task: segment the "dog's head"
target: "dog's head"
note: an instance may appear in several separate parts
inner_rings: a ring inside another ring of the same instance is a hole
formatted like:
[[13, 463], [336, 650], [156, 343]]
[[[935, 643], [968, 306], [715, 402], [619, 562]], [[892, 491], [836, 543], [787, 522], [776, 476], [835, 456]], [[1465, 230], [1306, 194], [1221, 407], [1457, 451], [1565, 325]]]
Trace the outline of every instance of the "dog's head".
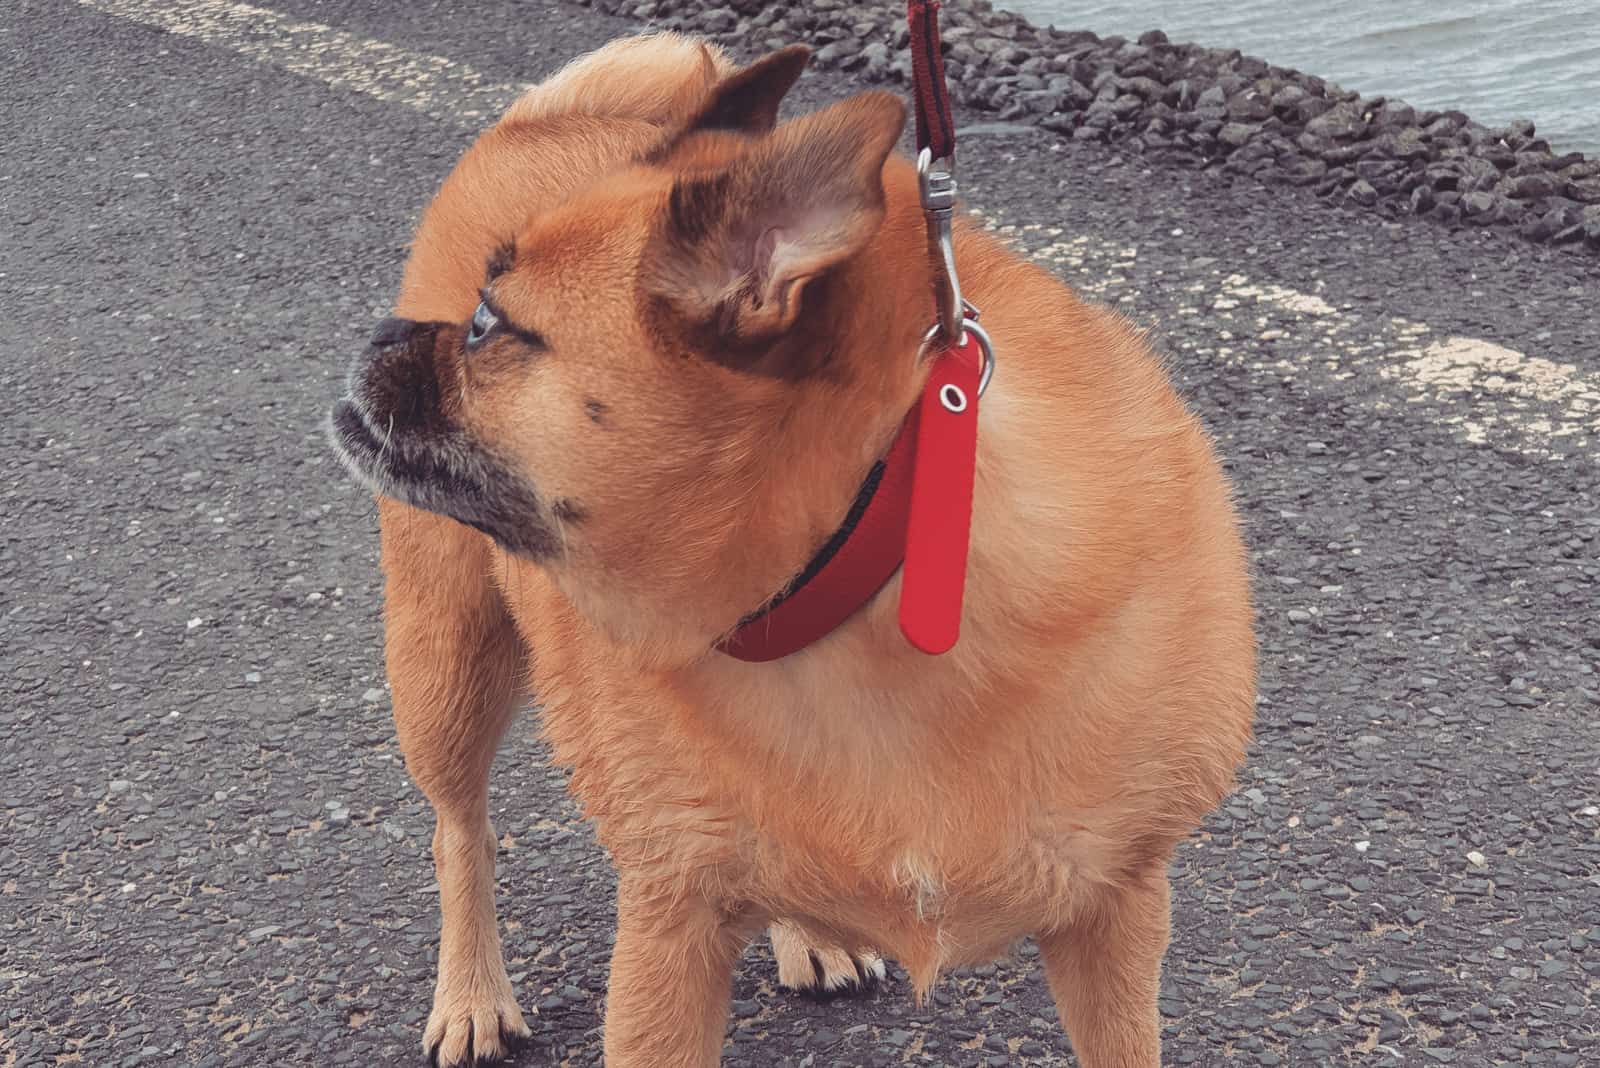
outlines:
[[[883, 354], [889, 315], [863, 307], [863, 254], [879, 235], [885, 215], [884, 164], [903, 127], [904, 107], [889, 93], [866, 93], [774, 128], [778, 101], [797, 75], [804, 53], [782, 52], [735, 74], [713, 92], [698, 117], [641, 158], [542, 211], [486, 262], [482, 301], [467, 322], [385, 321], [359, 360], [333, 417], [335, 445], [352, 471], [378, 492], [473, 525], [510, 551], [545, 566], [585, 613], [621, 637], [637, 639], [670, 622], [708, 642], [779, 589], [840, 519], [868, 463], [905, 411], [881, 411], [891, 379], [909, 377], [915, 341]], [[899, 377], [868, 365], [901, 360]]]

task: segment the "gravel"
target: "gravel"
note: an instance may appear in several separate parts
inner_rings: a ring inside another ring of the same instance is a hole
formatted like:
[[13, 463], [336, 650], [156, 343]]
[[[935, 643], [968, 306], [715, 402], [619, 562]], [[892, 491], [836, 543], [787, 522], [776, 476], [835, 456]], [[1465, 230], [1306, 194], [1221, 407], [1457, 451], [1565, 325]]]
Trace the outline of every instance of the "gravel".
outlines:
[[[1035, 123], [1079, 141], [1113, 143], [1149, 158], [1201, 169], [1217, 168], [1268, 184], [1303, 187], [1328, 204], [1355, 204], [1388, 219], [1417, 214], [1442, 225], [1502, 228], [1534, 241], [1600, 252], [1600, 162], [1576, 153], [1558, 154], [1526, 118], [1492, 129], [1457, 111], [1423, 110], [1384, 96], [1365, 97], [1332, 82], [1231, 50], [1171, 41], [1157, 29], [1133, 39], [1039, 26], [978, 0], [943, 7], [946, 72], [953, 97], [976, 111], [996, 114], [1003, 121]], [[903, 85], [911, 78], [903, 3], [820, 0], [805, 4], [723, 3], [716, 0], [589, 0], [594, 9], [717, 37], [737, 47], [812, 42], [817, 68], [850, 73], [865, 81]]]

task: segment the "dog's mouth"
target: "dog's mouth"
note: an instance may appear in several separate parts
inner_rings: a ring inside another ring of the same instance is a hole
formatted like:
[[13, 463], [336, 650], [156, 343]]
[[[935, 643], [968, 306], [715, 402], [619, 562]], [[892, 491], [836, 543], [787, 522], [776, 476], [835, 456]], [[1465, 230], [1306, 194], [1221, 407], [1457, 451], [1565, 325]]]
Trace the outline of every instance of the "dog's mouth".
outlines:
[[[429, 397], [398, 390], [395, 380], [372, 381], [385, 375], [385, 363], [381, 358], [358, 361], [347, 395], [335, 403], [327, 426], [333, 450], [352, 476], [373, 492], [456, 520], [487, 534], [510, 551], [539, 560], [557, 553], [561, 543], [535, 492], [507, 466], [433, 409], [417, 420], [418, 405], [435, 403]], [[387, 410], [373, 398], [404, 402], [410, 408], [404, 413]]]
[[377, 492], [408, 497], [425, 490], [443, 497], [470, 497], [481, 495], [482, 488], [467, 481], [446, 460], [449, 448], [420, 444], [409, 431], [396, 429], [394, 416], [387, 416], [380, 430], [365, 404], [348, 394], [335, 403], [330, 420], [330, 436], [335, 451], [353, 476]]

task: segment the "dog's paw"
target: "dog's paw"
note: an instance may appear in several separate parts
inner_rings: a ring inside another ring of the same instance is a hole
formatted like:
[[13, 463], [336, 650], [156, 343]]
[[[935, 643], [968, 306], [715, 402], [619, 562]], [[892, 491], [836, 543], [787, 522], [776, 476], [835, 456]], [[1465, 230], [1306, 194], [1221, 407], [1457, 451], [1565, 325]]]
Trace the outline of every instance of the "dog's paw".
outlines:
[[505, 1058], [514, 1047], [531, 1033], [516, 1002], [509, 980], [501, 966], [497, 976], [477, 975], [472, 983], [448, 984], [442, 974], [424, 1036], [424, 1050], [434, 1068], [464, 1068], [495, 1063]]
[[770, 938], [777, 963], [780, 986], [797, 992], [826, 997], [869, 991], [886, 978], [885, 962], [872, 949], [847, 950], [840, 947], [811, 941], [798, 927], [783, 921], [775, 921], [770, 928]]

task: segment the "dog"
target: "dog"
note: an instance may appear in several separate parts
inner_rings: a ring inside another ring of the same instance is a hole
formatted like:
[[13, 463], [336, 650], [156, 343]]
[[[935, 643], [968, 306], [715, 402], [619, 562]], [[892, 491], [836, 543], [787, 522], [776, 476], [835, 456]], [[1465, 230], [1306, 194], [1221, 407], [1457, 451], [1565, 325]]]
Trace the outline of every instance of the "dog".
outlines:
[[529, 92], [469, 149], [420, 222], [394, 315], [379, 326], [332, 415], [331, 440], [348, 469], [378, 495], [385, 583], [385, 654], [406, 767], [434, 806], [442, 923], [438, 982], [423, 1045], [443, 1065], [493, 1060], [527, 1030], [505, 972], [493, 908], [495, 838], [486, 813], [490, 760], [525, 690], [541, 702], [544, 733], [617, 870], [617, 928], [605, 1010], [604, 1053], [612, 1068], [700, 1068], [720, 1062], [735, 965], [749, 939], [770, 924], [784, 979], [798, 983], [870, 978], [886, 954], [903, 963], [919, 998], [944, 970], [991, 959], [1033, 936], [1070, 1041], [1085, 1068], [1155, 1068], [1161, 1052], [1156, 997], [1169, 928], [1168, 864], [1174, 849], [1231, 788], [1252, 734], [1256, 653], [1246, 559], [1230, 490], [1205, 430], [1179, 399], [1141, 333], [962, 220], [955, 229], [955, 261], [1000, 360], [981, 406], [959, 642], [939, 657], [912, 648], [897, 626], [898, 571], [816, 640], [771, 659], [733, 655], [739, 638], [827, 568], [871, 503], [930, 373], [931, 269], [914, 165], [894, 152], [906, 115], [897, 96], [869, 91], [779, 124], [778, 112], [808, 53], [791, 47], [739, 68], [704, 42], [658, 34], [611, 43]]

